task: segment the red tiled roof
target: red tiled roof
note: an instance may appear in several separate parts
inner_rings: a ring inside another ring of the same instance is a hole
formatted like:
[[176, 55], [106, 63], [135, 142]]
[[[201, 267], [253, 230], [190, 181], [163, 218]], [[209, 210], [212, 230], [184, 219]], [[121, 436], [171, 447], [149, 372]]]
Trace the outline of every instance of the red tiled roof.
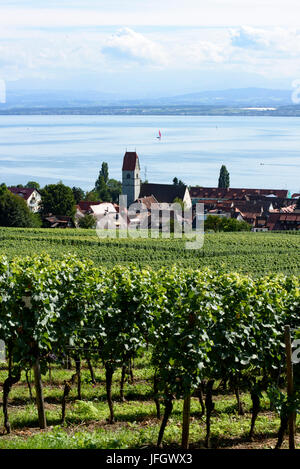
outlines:
[[138, 160], [138, 156], [136, 152], [126, 152], [124, 156], [123, 163], [122, 171], [133, 171], [137, 168], [136, 167]]
[[78, 206], [81, 211], [85, 211], [90, 210], [91, 206], [94, 205], [98, 205], [102, 202], [98, 201], [93, 202], [89, 201], [80, 201], [78, 205]]
[[232, 188], [224, 189], [208, 187], [192, 187], [190, 190], [190, 194], [192, 198], [223, 198], [227, 199], [234, 198], [240, 198], [246, 195], [264, 195], [262, 196], [274, 195], [280, 198], [288, 198], [288, 190], [266, 189], [259, 189], [237, 188]]
[[150, 210], [152, 204], [157, 204], [158, 202], [156, 198], [152, 195], [148, 196], [145, 196], [137, 199], [138, 204], [139, 203], [142, 203], [148, 209], [146, 210]]
[[36, 189], [30, 188], [24, 188], [12, 187], [8, 187], [8, 189], [11, 193], [21, 196], [24, 200], [28, 200], [29, 198]]
[[300, 222], [300, 214], [280, 214], [279, 220], [282, 221], [295, 221]]

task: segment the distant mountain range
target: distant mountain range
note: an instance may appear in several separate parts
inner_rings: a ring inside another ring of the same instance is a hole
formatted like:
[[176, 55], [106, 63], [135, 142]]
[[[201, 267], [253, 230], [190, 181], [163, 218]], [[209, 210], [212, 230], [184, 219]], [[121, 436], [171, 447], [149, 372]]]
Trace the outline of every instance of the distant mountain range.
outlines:
[[185, 94], [172, 97], [168, 97], [141, 99], [125, 99], [119, 95], [104, 93], [93, 91], [53, 91], [49, 90], [41, 91], [25, 91], [7, 90], [7, 100], [6, 104], [0, 104], [0, 112], [7, 109], [42, 108], [71, 108], [109, 106], [201, 106], [246, 107], [274, 107], [292, 105], [292, 90], [282, 90], [259, 88], [242, 88], [240, 89], [231, 89], [215, 91], [203, 91], [195, 93]]
[[157, 103], [168, 105], [201, 105], [234, 106], [256, 106], [273, 107], [292, 104], [291, 96], [292, 92], [288, 90], [276, 90], [260, 88], [243, 88], [241, 89], [232, 89], [216, 91], [205, 91], [166, 98], [162, 98], [157, 101]]

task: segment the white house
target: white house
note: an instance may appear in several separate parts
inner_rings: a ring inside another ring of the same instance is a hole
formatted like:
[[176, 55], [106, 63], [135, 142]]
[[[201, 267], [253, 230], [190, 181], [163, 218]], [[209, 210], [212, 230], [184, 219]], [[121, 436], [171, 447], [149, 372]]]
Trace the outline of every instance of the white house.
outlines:
[[78, 227], [79, 220], [88, 214], [94, 216], [97, 223], [101, 221], [105, 227], [119, 227], [119, 208], [117, 205], [110, 202], [96, 202], [82, 201], [76, 206], [75, 223]]
[[37, 189], [31, 188], [8, 187], [8, 190], [12, 193], [24, 199], [26, 202], [31, 211], [35, 213], [39, 212], [42, 198], [40, 193]]

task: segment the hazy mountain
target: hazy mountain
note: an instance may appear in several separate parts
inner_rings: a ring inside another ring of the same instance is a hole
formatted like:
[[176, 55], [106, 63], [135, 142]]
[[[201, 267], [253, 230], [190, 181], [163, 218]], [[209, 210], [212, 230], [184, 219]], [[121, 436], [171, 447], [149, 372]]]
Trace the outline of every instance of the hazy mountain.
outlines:
[[275, 106], [292, 104], [291, 96], [292, 92], [289, 90], [276, 90], [260, 88], [243, 88], [241, 89], [231, 89], [216, 91], [206, 91], [164, 98], [157, 100], [157, 103], [172, 105], [197, 105], [240, 106]]
[[23, 108], [26, 107], [69, 107], [110, 105], [121, 100], [121, 96], [108, 93], [102, 93], [94, 91], [54, 90], [38, 90], [34, 91], [28, 90], [11, 90], [7, 89], [6, 104], [0, 106], [12, 108], [19, 107]]
[[259, 106], [266, 107], [274, 107], [292, 104], [291, 95], [291, 90], [277, 90], [258, 88], [242, 88], [240, 89], [231, 89], [216, 91], [204, 91], [170, 97], [166, 97], [143, 99], [125, 99], [120, 95], [105, 93], [94, 91], [54, 90], [35, 90], [37, 91], [7, 89], [7, 100], [6, 104], [1, 104], [0, 109], [23, 108], [37, 108], [41, 107], [56, 108], [64, 108], [98, 106], [174, 106], [179, 105], [190, 106], [205, 105], [212, 106], [251, 107]]

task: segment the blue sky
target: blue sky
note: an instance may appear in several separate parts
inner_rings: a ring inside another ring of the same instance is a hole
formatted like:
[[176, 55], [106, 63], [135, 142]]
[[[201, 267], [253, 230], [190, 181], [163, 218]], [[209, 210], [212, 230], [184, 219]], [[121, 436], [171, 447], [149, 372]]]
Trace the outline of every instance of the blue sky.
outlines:
[[0, 79], [5, 80], [8, 88], [21, 89], [54, 89], [95, 90], [127, 97], [165, 96], [203, 90], [255, 86], [273, 88], [291, 88], [292, 82], [300, 78], [300, 35], [299, 18], [300, 8], [298, 0], [176, 0], [67, 0], [53, 1], [1, 0], [0, 13]]

